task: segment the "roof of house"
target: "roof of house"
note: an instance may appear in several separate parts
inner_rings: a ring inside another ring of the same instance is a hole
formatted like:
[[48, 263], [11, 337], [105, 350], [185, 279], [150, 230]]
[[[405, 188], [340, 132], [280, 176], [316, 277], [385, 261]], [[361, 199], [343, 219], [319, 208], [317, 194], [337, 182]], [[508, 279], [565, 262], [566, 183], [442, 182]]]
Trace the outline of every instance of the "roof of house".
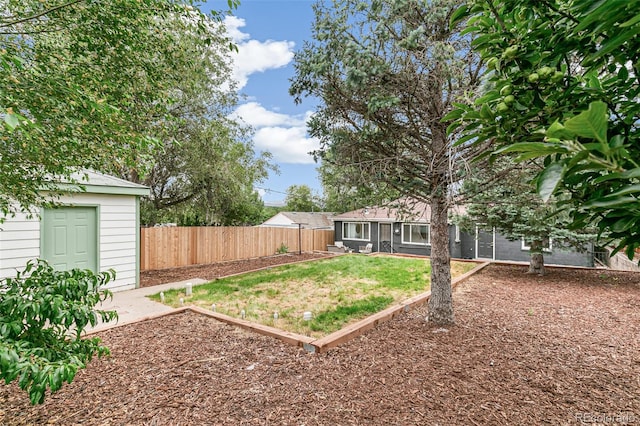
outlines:
[[[342, 221], [346, 220], [384, 222], [422, 222], [426, 223], [430, 222], [431, 214], [431, 209], [430, 205], [424, 202], [412, 199], [402, 199], [391, 202], [387, 205], [371, 207], [366, 207], [337, 215], [333, 217], [334, 221]], [[449, 209], [449, 213], [464, 214], [464, 206], [456, 206]]]
[[281, 212], [266, 221], [260, 226], [296, 226], [301, 223], [302, 228], [313, 228], [315, 229], [324, 228], [333, 229], [333, 220], [332, 222], [333, 213], [327, 212]]

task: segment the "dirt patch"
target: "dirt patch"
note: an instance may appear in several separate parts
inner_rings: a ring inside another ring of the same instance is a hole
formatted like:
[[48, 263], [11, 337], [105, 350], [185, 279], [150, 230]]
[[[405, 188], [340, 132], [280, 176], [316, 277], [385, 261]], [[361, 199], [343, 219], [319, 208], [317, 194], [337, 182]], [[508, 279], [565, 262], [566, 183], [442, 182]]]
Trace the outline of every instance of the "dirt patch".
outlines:
[[43, 406], [31, 407], [26, 396], [14, 386], [0, 386], [0, 424], [122, 425], [279, 424], [305, 425], [472, 424], [580, 424], [580, 420], [599, 424], [640, 423], [640, 274], [550, 268], [546, 277], [526, 275], [526, 267], [493, 265], [467, 280], [454, 291], [457, 325], [446, 330], [425, 324], [426, 307], [408, 312], [327, 353], [313, 355], [275, 340], [235, 328], [189, 312], [109, 330], [98, 334], [112, 350], [112, 357], [93, 361], [86, 370], [80, 371], [75, 381], [49, 398]]
[[196, 265], [185, 267], [164, 269], [160, 270], [141, 271], [140, 276], [140, 283], [141, 287], [146, 287], [197, 278], [208, 280], [263, 268], [285, 264], [333, 256], [332, 254], [320, 252], [304, 252], [301, 254], [287, 254], [235, 261], [221, 262], [212, 264]]

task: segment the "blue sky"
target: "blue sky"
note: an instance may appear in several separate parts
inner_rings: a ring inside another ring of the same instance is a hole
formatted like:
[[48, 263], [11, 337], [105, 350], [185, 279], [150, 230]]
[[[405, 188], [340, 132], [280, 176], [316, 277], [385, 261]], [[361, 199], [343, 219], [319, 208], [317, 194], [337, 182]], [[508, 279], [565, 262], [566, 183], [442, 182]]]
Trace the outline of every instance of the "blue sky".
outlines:
[[[284, 200], [287, 187], [295, 184], [309, 185], [315, 195], [322, 195], [315, 164], [308, 152], [318, 148], [318, 141], [307, 136], [305, 123], [317, 103], [313, 99], [305, 99], [301, 105], [295, 105], [288, 93], [290, 80], [294, 75], [293, 58], [294, 52], [302, 48], [303, 42], [311, 37], [311, 24], [313, 20], [312, 0], [241, 0], [241, 4], [231, 17], [225, 18], [225, 23], [239, 50], [234, 56], [234, 75], [240, 86], [240, 93], [245, 96], [235, 113], [256, 130], [253, 141], [256, 150], [272, 152], [274, 162], [280, 167], [280, 174], [271, 173], [268, 179], [258, 186], [271, 191], [259, 190], [265, 202], [276, 202]], [[213, 9], [225, 9], [226, 1], [210, 1], [200, 8], [205, 12]]]

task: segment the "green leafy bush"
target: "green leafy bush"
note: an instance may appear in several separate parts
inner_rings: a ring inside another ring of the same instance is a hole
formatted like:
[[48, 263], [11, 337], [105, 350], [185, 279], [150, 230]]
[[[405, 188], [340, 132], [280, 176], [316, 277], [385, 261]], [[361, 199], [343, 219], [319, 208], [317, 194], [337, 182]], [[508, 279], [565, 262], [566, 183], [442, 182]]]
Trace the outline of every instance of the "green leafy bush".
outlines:
[[104, 323], [118, 318], [115, 311], [93, 310], [96, 304], [112, 296], [108, 290], [101, 290], [102, 286], [116, 277], [113, 270], [97, 274], [89, 270], [56, 271], [44, 260], [28, 261], [24, 270], [14, 278], [0, 279], [0, 378], [8, 384], [17, 379], [19, 387], [28, 393], [32, 404], [44, 403], [46, 388], [54, 392], [60, 389], [64, 382], [71, 383], [79, 368], [84, 368], [96, 353], [100, 356], [109, 354], [108, 348], [100, 345], [101, 341], [97, 337], [82, 339], [81, 334], [87, 325], [96, 325], [99, 317]]

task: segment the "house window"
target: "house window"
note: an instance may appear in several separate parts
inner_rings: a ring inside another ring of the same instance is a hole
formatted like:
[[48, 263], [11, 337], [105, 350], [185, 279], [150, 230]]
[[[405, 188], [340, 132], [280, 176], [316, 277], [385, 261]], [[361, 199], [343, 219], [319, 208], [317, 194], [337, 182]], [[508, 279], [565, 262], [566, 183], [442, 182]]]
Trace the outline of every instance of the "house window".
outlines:
[[430, 229], [428, 224], [403, 224], [403, 228], [402, 243], [413, 244], [430, 245]]
[[343, 239], [370, 241], [370, 224], [361, 222], [344, 222], [343, 225]]
[[[552, 239], [550, 238], [544, 238], [543, 241], [543, 251], [546, 252], [550, 253], [552, 250]], [[531, 240], [532, 239], [526, 239], [522, 236], [521, 241], [522, 250], [530, 250]]]

